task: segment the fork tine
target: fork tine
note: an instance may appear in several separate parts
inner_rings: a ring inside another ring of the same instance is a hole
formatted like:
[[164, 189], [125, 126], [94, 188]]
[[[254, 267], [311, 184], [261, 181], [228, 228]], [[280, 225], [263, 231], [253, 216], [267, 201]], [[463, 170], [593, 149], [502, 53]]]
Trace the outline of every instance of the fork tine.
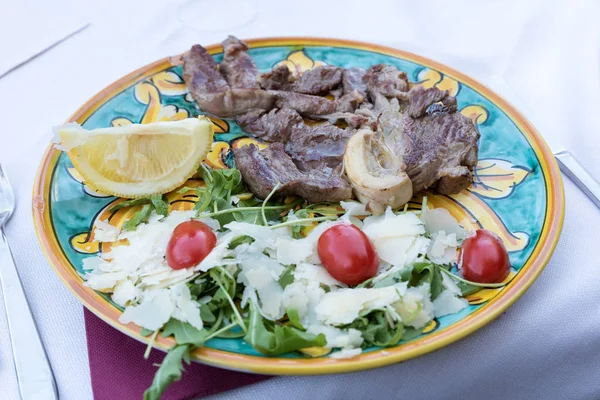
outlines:
[[11, 186], [8, 180], [8, 178], [0, 162], [0, 228], [11, 216], [14, 210], [15, 204], [14, 194]]

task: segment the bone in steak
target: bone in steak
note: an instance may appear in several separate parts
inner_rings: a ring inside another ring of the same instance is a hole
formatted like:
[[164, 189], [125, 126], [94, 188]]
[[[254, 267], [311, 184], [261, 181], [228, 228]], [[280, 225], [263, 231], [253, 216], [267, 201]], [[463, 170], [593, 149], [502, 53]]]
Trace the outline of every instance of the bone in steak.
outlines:
[[338, 175], [326, 173], [322, 171], [300, 171], [288, 154], [285, 153], [283, 143], [272, 143], [268, 148], [260, 150], [254, 144], [234, 149], [235, 162], [250, 190], [259, 197], [264, 199], [273, 189], [279, 183], [278, 195], [298, 195], [312, 202], [329, 201], [338, 201], [350, 198], [352, 194], [351, 187], [347, 181]]

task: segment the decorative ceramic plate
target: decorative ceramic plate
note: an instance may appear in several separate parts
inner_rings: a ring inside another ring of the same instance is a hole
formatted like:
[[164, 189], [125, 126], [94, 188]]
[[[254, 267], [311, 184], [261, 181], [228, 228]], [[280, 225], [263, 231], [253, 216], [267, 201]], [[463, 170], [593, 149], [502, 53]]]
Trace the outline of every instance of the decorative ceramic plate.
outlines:
[[[298, 38], [248, 40], [251, 55], [261, 70], [266, 71], [281, 62], [297, 74], [324, 63], [345, 67], [367, 67], [380, 63], [391, 64], [406, 72], [410, 80], [427, 87], [435, 86], [457, 96], [460, 112], [475, 121], [481, 133], [479, 157], [472, 186], [458, 195], [447, 196], [427, 193], [429, 206], [446, 208], [467, 229], [491, 229], [502, 238], [508, 249], [513, 267], [509, 284], [500, 289], [484, 289], [468, 297], [470, 306], [458, 313], [434, 320], [421, 336], [389, 348], [371, 348], [352, 359], [310, 358], [295, 354], [273, 357], [263, 356], [241, 339], [212, 339], [194, 353], [196, 360], [226, 368], [268, 374], [319, 374], [361, 370], [394, 363], [427, 353], [453, 342], [480, 328], [509, 307], [534, 281], [550, 258], [559, 236], [564, 216], [563, 190], [558, 168], [548, 147], [528, 121], [503, 99], [469, 77], [433, 61], [395, 49], [363, 43], [328, 39]], [[112, 326], [145, 343], [138, 326], [118, 322], [122, 310], [110, 301], [108, 296], [85, 287], [82, 277], [82, 261], [111, 245], [94, 242], [94, 222], [99, 218], [119, 227], [135, 210], [122, 209], [111, 214], [108, 210], [118, 199], [95, 192], [86, 186], [66, 155], [49, 147], [41, 163], [34, 187], [33, 212], [38, 238], [49, 262], [63, 281], [85, 306]], [[106, 88], [81, 107], [70, 119], [90, 129], [127, 124], [186, 118], [200, 113], [189, 95], [182, 78], [181, 55], [161, 60], [135, 71]], [[233, 161], [230, 149], [252, 142], [233, 121], [214, 119], [216, 136], [207, 163], [214, 168], [229, 168]], [[195, 198], [173, 192], [167, 196], [173, 209], [192, 209]], [[175, 343], [172, 339], [159, 338], [154, 346], [166, 350]], [[222, 56], [221, 46], [207, 47], [218, 63]], [[421, 198], [414, 198], [415, 205], [421, 203]]]

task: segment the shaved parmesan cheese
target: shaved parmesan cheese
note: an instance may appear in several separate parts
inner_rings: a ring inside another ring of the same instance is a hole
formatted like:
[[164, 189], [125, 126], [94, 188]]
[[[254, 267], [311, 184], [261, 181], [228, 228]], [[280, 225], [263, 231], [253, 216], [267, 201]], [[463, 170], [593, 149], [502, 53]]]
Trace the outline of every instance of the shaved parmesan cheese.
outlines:
[[180, 283], [170, 288], [170, 293], [175, 305], [172, 316], [173, 317], [183, 322], [187, 322], [200, 331], [203, 327], [203, 323], [200, 317], [199, 303], [193, 300], [192, 300], [190, 291], [185, 283]]
[[390, 237], [405, 236], [413, 236], [425, 234], [425, 230], [419, 218], [413, 213], [404, 213], [396, 215], [392, 211], [389, 207], [383, 215], [367, 217], [364, 221], [363, 232], [373, 240]]
[[441, 317], [447, 315], [456, 313], [467, 307], [469, 304], [467, 300], [463, 298], [458, 298], [455, 293], [449, 290], [445, 290], [434, 300], [433, 304], [435, 311], [435, 317]]
[[332, 325], [338, 325], [349, 324], [359, 317], [359, 313], [386, 306], [391, 304], [398, 300], [399, 296], [394, 286], [379, 288], [364, 288], [342, 289], [325, 294], [320, 302], [316, 307], [317, 315], [319, 321]]
[[127, 307], [124, 312], [119, 318], [119, 322], [126, 324], [132, 322], [141, 327], [154, 331], [162, 327], [170, 319], [175, 308], [174, 300], [171, 297], [168, 289], [153, 289], [145, 292], [142, 301], [137, 305]]
[[447, 234], [444, 231], [440, 231], [432, 234], [432, 238], [427, 251], [427, 255], [430, 260], [437, 264], [451, 264], [457, 260], [457, 250], [459, 245], [455, 233]]
[[302, 324], [305, 326], [315, 323], [317, 319], [315, 308], [321, 299], [326, 293], [317, 281], [304, 281], [302, 282], [296, 281], [287, 286], [283, 293], [282, 301], [285, 309], [295, 309], [298, 313]]
[[345, 348], [347, 349], [342, 349], [329, 355], [329, 358], [336, 359], [343, 359], [352, 358], [362, 353], [362, 349], [360, 348], [355, 348], [349, 349]]
[[317, 335], [322, 333], [326, 338], [327, 343], [325, 347], [328, 348], [353, 348], [360, 347], [363, 342], [363, 339], [360, 331], [352, 328], [345, 330], [321, 324], [315, 324], [307, 327], [307, 332]]
[[441, 208], [431, 209], [424, 209], [421, 215], [421, 220], [423, 223], [427, 233], [434, 233], [442, 231], [448, 234], [455, 234], [458, 240], [464, 240], [467, 236], [467, 231], [459, 225], [455, 218], [445, 209]]
[[94, 236], [94, 242], [113, 242], [117, 241], [120, 232], [119, 228], [109, 224], [108, 221], [103, 221], [98, 219], [95, 223]]
[[308, 281], [312, 281], [324, 284], [330, 287], [346, 287], [346, 285], [340, 282], [331, 276], [325, 267], [321, 265], [317, 265], [305, 263], [297, 264], [294, 274], [295, 279], [299, 280], [303, 279]]
[[282, 264], [286, 265], [297, 264], [304, 261], [315, 252], [315, 247], [313, 241], [306, 239], [278, 238], [276, 243], [277, 255], [277, 261]]
[[139, 291], [136, 288], [132, 281], [128, 279], [125, 279], [116, 284], [113, 291], [112, 300], [117, 304], [121, 306], [125, 306], [129, 302], [133, 301], [136, 297]]
[[433, 305], [430, 299], [430, 289], [429, 284], [424, 284], [418, 287], [407, 288], [406, 281], [395, 285], [401, 296], [399, 300], [391, 305], [398, 313], [402, 319], [404, 325], [416, 328], [421, 328], [431, 321], [434, 315], [433, 310]]

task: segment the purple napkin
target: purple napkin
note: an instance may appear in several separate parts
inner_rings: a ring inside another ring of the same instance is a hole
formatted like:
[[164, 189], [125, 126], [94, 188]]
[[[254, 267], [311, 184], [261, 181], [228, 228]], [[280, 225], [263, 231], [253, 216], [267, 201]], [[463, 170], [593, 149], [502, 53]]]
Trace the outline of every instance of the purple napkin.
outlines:
[[[111, 327], [88, 310], [84, 309], [92, 387], [95, 400], [130, 399], [142, 399], [145, 389], [150, 386], [157, 368], [153, 364], [162, 362], [165, 353], [159, 350], [153, 349], [149, 359], [145, 360], [143, 356], [146, 346]], [[270, 378], [266, 376], [229, 371], [196, 363], [184, 364], [185, 371], [181, 380], [172, 384], [163, 394], [162, 399], [169, 400], [182, 400], [202, 397], [258, 382]]]

